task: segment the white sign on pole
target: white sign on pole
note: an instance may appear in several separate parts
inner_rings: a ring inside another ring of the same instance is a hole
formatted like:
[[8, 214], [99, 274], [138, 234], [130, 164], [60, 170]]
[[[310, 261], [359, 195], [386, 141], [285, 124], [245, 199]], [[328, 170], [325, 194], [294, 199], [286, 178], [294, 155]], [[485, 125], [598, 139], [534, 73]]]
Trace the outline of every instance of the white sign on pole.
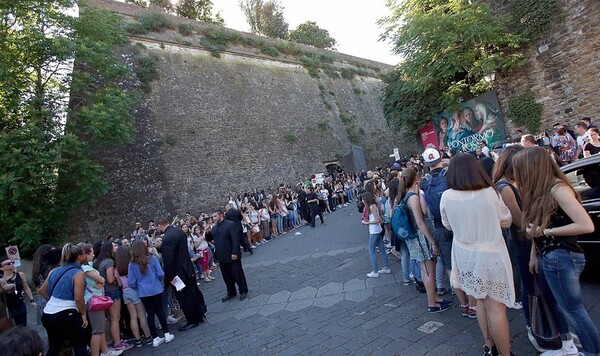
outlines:
[[390, 155], [390, 157], [394, 157], [396, 162], [397, 161], [400, 160], [400, 155], [399, 150], [398, 148], [394, 148], [394, 153]]
[[5, 248], [6, 253], [9, 259], [10, 258], [13, 262], [14, 260], [14, 267], [19, 267], [21, 264], [20, 260], [20, 256], [18, 248], [18, 246], [14, 245], [13, 246], [9, 246]]

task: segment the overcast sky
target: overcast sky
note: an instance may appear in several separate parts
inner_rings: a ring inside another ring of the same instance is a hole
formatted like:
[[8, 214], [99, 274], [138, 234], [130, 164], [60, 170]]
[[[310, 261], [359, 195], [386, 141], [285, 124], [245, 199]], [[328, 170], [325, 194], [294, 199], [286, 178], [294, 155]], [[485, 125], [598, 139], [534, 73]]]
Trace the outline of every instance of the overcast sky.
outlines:
[[[394, 65], [399, 62], [399, 57], [390, 53], [391, 47], [388, 43], [378, 42], [379, 37], [383, 31], [375, 22], [389, 13], [384, 0], [279, 0], [284, 8], [284, 16], [289, 25], [290, 30], [307, 21], [315, 21], [319, 27], [328, 30], [331, 36], [336, 39], [339, 52]], [[244, 15], [239, 6], [239, 0], [213, 0], [213, 13], [220, 12], [225, 21], [225, 26], [237, 30], [249, 32], [249, 28]]]

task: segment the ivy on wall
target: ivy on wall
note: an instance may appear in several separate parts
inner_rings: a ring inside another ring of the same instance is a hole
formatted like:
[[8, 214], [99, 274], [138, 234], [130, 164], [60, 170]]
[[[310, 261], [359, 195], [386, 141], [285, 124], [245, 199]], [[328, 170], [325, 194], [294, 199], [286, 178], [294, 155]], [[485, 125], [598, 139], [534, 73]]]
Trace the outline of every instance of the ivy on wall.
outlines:
[[534, 93], [530, 90], [528, 90], [523, 93], [511, 97], [508, 102], [509, 108], [509, 115], [516, 126], [526, 127], [529, 132], [537, 132], [540, 127], [542, 119], [542, 112], [543, 108], [542, 104], [536, 102]]

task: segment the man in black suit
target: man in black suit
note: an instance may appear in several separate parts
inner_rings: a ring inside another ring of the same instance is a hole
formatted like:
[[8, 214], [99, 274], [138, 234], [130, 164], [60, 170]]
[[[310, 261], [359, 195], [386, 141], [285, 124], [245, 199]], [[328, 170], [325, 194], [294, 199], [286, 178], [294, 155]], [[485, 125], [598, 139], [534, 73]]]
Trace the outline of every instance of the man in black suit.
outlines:
[[242, 222], [243, 218], [242, 213], [237, 209], [233, 208], [231, 204], [226, 204], [225, 207], [226, 211], [224, 215], [225, 220], [230, 221], [234, 223], [237, 229], [236, 230], [239, 235], [239, 240], [245, 251], [250, 252], [251, 256], [253, 253], [253, 249], [248, 240], [243, 232]]
[[236, 296], [236, 283], [239, 289], [240, 301], [246, 298], [248, 291], [247, 283], [241, 262], [240, 235], [237, 230], [235, 223], [225, 219], [222, 211], [218, 210], [212, 213], [212, 218], [215, 225], [211, 228], [211, 233], [215, 247], [216, 253], [218, 257], [220, 269], [227, 288], [227, 294], [221, 301], [226, 302]]
[[161, 218], [155, 222], [158, 232], [164, 234], [161, 248], [165, 274], [164, 278], [166, 287], [171, 286], [173, 280], [177, 275], [183, 282], [186, 286], [179, 291], [174, 290], [177, 299], [187, 320], [187, 324], [178, 330], [183, 331], [196, 327], [202, 322], [207, 311], [204, 298], [196, 283], [195, 269], [189, 256], [187, 241], [187, 237], [182, 230], [169, 225], [169, 223], [165, 218]]

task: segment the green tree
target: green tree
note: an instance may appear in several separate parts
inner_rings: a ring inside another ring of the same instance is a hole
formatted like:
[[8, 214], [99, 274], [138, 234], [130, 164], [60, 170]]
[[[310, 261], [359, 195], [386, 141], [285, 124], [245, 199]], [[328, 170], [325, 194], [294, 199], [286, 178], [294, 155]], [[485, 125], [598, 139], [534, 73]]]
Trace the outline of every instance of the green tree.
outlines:
[[[17, 243], [25, 252], [34, 250], [42, 242], [58, 242], [66, 236], [66, 224], [70, 211], [80, 203], [96, 199], [107, 191], [107, 184], [102, 179], [102, 168], [90, 158], [94, 153], [94, 146], [130, 142], [133, 136], [132, 108], [136, 101], [137, 93], [124, 88], [121, 84], [132, 78], [130, 70], [117, 54], [116, 48], [125, 44], [128, 38], [120, 25], [120, 18], [110, 12], [80, 6], [80, 17], [71, 16], [62, 11], [75, 5], [75, 0], [38, 1], [34, 0], [21, 0], [0, 3], [0, 78], [0, 164], [3, 168], [0, 174], [0, 223], [3, 227], [0, 244]], [[73, 62], [76, 70], [71, 70]]]
[[511, 33], [508, 27], [510, 20], [507, 16], [494, 14], [489, 5], [481, 1], [459, 0], [408, 0], [404, 1], [390, 0], [388, 4], [392, 14], [380, 20], [379, 24], [385, 28], [382, 38], [392, 42], [395, 53], [402, 55], [405, 60], [396, 67], [393, 73], [384, 78], [386, 85], [384, 103], [384, 109], [389, 123], [395, 127], [406, 126], [413, 129], [421, 126], [426, 120], [444, 110], [456, 108], [459, 104], [459, 99], [468, 99], [490, 89], [490, 83], [484, 79], [489, 73], [509, 71], [524, 63], [524, 57], [519, 48], [522, 39]]
[[147, 0], [127, 0], [124, 2], [128, 3], [142, 7], [146, 8], [147, 6], [148, 8], [149, 4]]
[[264, 0], [241, 0], [239, 4], [245, 15], [250, 28], [253, 33], [269, 37], [285, 39], [288, 37], [288, 24], [285, 20], [283, 14], [283, 8], [281, 4], [274, 0], [262, 1]]
[[191, 19], [204, 21], [205, 22], [223, 25], [224, 21], [218, 12], [213, 18], [212, 9], [213, 5], [211, 0], [180, 0], [178, 4], [175, 9], [177, 15]]
[[320, 28], [314, 21], [308, 21], [304, 23], [297, 26], [299, 27], [289, 32], [289, 40], [296, 42], [305, 44], [319, 48], [330, 49], [334, 49], [336, 43], [336, 39], [332, 38], [327, 30]]
[[161, 9], [168, 13], [172, 12], [174, 8], [173, 3], [169, 0], [149, 0], [150, 7], [151, 6], [156, 7]]

